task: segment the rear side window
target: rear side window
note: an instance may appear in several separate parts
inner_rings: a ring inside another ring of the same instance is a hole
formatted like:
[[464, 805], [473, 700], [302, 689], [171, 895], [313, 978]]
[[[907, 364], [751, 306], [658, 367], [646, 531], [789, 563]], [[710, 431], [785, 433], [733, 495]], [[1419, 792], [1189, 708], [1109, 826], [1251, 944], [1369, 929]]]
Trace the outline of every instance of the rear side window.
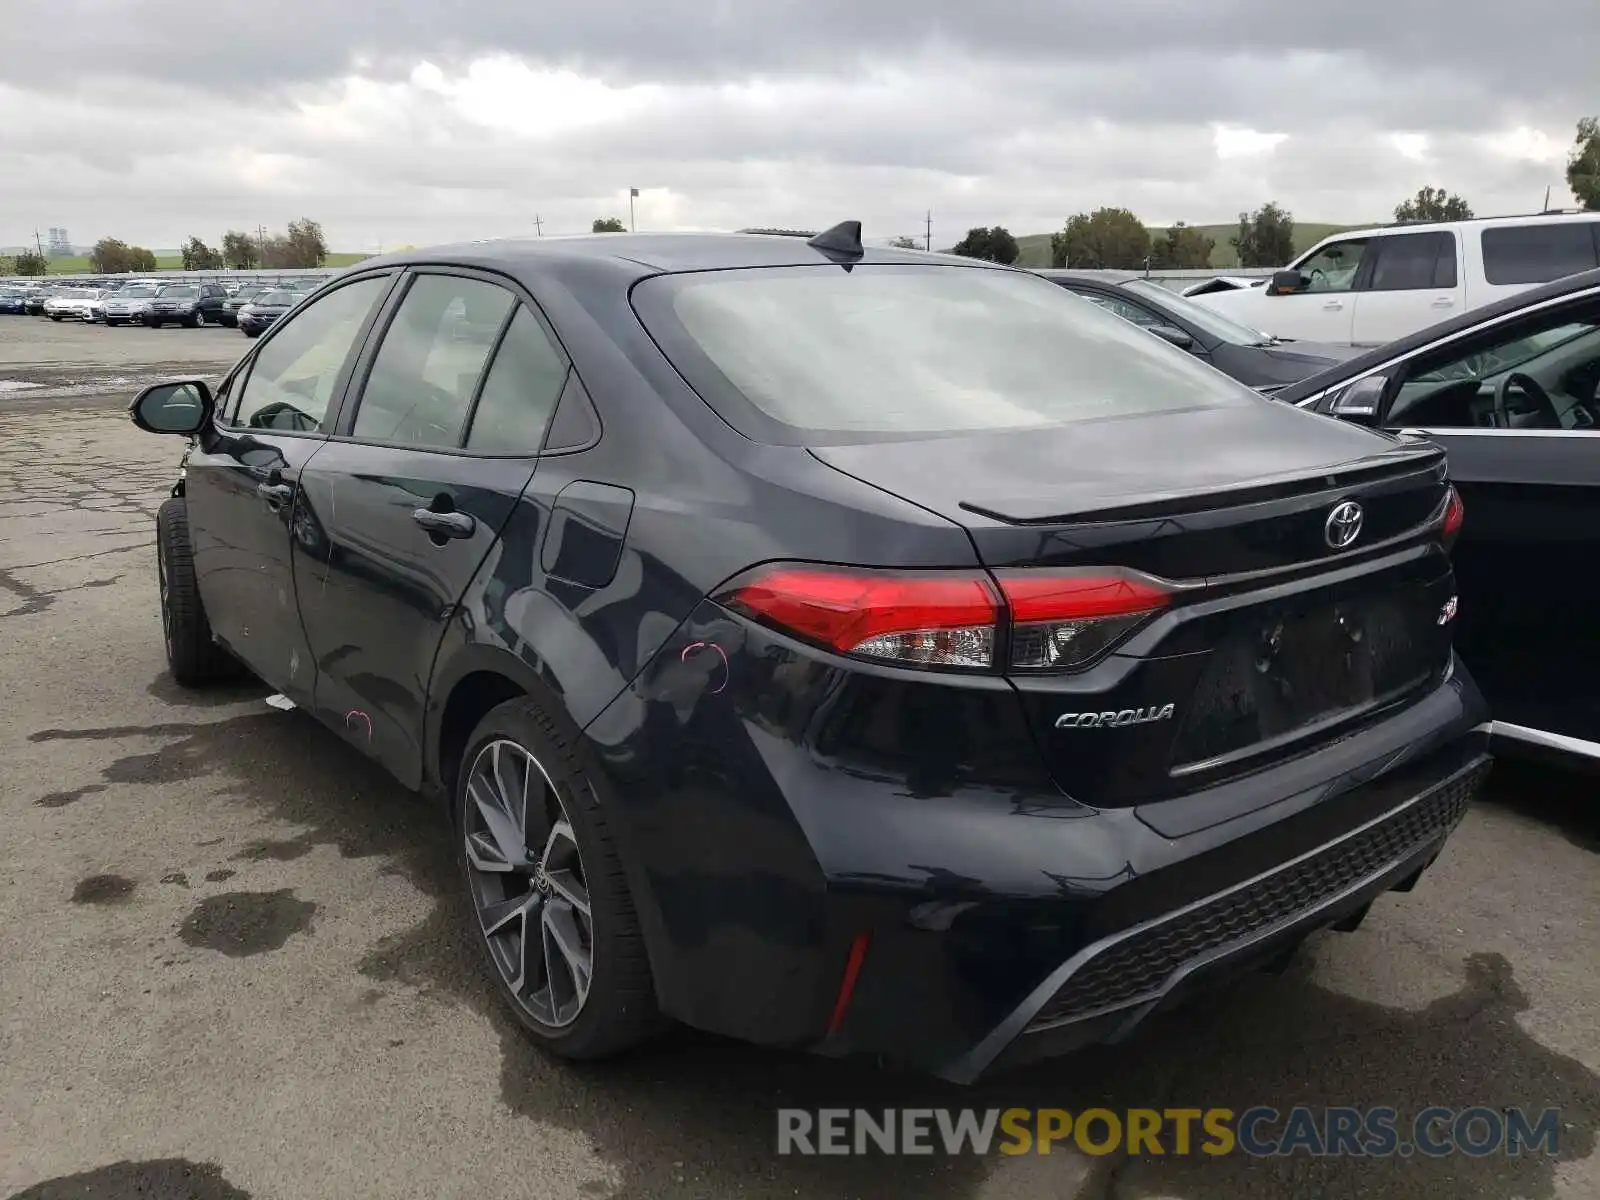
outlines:
[[1376, 256], [1370, 291], [1417, 290], [1451, 288], [1457, 286], [1456, 244], [1454, 236], [1448, 231], [1393, 235], [1375, 240]]
[[555, 408], [567, 375], [567, 362], [526, 307], [519, 307], [498, 349], [473, 413], [466, 448], [488, 454], [535, 454], [539, 450], [547, 424]]
[[633, 300], [641, 319], [690, 384], [732, 425], [761, 440], [806, 444], [823, 440], [1041, 427], [1082, 420], [1264, 402], [1249, 390], [1124, 320], [1033, 274], [988, 268], [864, 264], [847, 271], [836, 266], [801, 266], [656, 276], [634, 287]]
[[1486, 229], [1480, 234], [1486, 282], [1498, 285], [1543, 283], [1600, 266], [1600, 251], [1596, 248], [1600, 222], [1535, 222], [1526, 225]]
[[478, 280], [440, 275], [420, 275], [413, 283], [388, 329], [373, 361], [351, 433], [359, 439], [436, 448], [457, 448], [482, 372], [514, 302], [505, 289]]

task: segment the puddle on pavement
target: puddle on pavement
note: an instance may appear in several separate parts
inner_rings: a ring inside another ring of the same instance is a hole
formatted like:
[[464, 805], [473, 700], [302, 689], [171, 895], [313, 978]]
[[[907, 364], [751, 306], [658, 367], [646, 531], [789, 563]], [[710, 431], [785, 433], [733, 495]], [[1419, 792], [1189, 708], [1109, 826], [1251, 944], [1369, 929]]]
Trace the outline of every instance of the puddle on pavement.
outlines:
[[74, 888], [71, 899], [74, 904], [101, 905], [125, 904], [131, 897], [136, 885], [134, 881], [115, 874], [98, 874], [80, 880]]
[[250, 1193], [231, 1184], [223, 1175], [219, 1165], [174, 1158], [138, 1162], [124, 1161], [81, 1173], [43, 1181], [13, 1194], [6, 1200], [250, 1200]]
[[317, 907], [313, 902], [298, 900], [291, 888], [270, 892], [229, 892], [208, 897], [195, 906], [179, 927], [179, 937], [190, 946], [212, 950], [231, 957], [245, 957], [281, 949], [293, 935], [312, 932], [312, 920]]
[[106, 790], [105, 786], [100, 784], [90, 784], [68, 791], [51, 792], [34, 801], [35, 806], [47, 808], [61, 808], [76, 802], [85, 796], [102, 792]]

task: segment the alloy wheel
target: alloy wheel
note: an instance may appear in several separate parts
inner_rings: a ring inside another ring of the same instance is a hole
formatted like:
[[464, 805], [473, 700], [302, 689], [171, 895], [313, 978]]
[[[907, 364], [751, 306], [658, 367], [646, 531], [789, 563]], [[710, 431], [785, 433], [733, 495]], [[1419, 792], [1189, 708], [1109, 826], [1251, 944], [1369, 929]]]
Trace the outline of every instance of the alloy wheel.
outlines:
[[469, 767], [462, 825], [471, 893], [490, 956], [517, 1003], [538, 1025], [553, 1031], [570, 1026], [584, 1009], [593, 975], [593, 931], [586, 877], [574, 829], [548, 775], [529, 751], [510, 739], [496, 739], [483, 748]]

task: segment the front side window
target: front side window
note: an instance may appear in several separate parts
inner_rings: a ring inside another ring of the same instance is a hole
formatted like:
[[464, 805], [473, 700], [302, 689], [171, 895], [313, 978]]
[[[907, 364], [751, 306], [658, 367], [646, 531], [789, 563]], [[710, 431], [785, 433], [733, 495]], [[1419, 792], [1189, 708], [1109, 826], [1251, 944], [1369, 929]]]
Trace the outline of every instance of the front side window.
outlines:
[[358, 280], [329, 293], [282, 322], [270, 334], [253, 359], [233, 423], [242, 427], [313, 433], [321, 427], [343, 369], [370, 314], [390, 286], [388, 275]]
[[1485, 229], [1480, 235], [1486, 282], [1495, 285], [1526, 285], [1547, 282], [1600, 266], [1600, 221], [1568, 222], [1543, 221], [1525, 225]]
[[1433, 232], [1393, 235], [1375, 240], [1376, 257], [1370, 287], [1371, 291], [1392, 291], [1454, 288], [1457, 282], [1456, 243], [1453, 233]]
[[511, 294], [499, 286], [474, 279], [428, 274], [417, 276], [388, 329], [372, 365], [351, 433], [364, 440], [439, 448], [456, 448], [487, 360], [515, 301]]
[[815, 444], [825, 440], [1046, 427], [1074, 421], [1264, 402], [1250, 390], [1123, 320], [1032, 274], [974, 267], [862, 264], [848, 271], [832, 265], [663, 274], [636, 284], [632, 298], [642, 321], [695, 390], [730, 423], [750, 436], [792, 444]]
[[1305, 292], [1347, 292], [1353, 290], [1356, 275], [1369, 239], [1357, 238], [1332, 243], [1305, 260], [1296, 268], [1307, 280]]
[[1600, 428], [1600, 301], [1585, 301], [1453, 339], [1451, 343], [1403, 365], [1385, 423], [1393, 427], [1452, 428], [1527, 428], [1585, 430]]
[[1142, 327], [1148, 328], [1163, 323], [1151, 313], [1139, 306], [1098, 293], [1085, 291], [1077, 293], [1085, 299], [1101, 308]]

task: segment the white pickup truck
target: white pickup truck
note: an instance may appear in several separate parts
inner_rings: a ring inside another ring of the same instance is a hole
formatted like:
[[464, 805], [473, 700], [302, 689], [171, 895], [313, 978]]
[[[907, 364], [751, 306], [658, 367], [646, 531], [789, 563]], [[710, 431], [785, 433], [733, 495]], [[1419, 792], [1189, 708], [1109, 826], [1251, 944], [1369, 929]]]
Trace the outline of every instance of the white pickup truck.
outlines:
[[1600, 266], [1600, 211], [1475, 219], [1442, 223], [1413, 223], [1344, 232], [1327, 238], [1273, 277], [1265, 287], [1213, 292], [1191, 298], [1246, 325], [1279, 337], [1338, 344], [1379, 345], [1540, 283]]

